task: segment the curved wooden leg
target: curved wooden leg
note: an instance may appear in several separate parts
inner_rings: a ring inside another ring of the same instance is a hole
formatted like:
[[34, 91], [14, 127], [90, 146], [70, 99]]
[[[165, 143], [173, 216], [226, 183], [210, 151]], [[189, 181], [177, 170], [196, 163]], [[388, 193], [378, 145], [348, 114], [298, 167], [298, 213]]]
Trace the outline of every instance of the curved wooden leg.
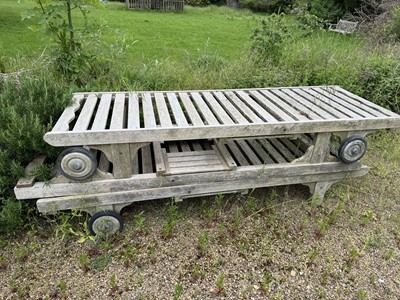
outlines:
[[325, 181], [313, 183], [305, 184], [310, 188], [310, 192], [312, 195], [313, 200], [314, 198], [314, 203], [318, 205], [322, 204], [322, 202], [324, 198], [326, 192], [332, 185], [338, 181], [339, 180], [336, 180], [332, 181]]

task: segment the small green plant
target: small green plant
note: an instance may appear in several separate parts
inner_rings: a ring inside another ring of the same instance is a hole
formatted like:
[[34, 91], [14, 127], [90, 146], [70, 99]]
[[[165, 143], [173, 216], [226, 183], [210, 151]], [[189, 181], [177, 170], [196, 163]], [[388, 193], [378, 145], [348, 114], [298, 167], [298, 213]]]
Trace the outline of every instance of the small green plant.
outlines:
[[183, 284], [179, 282], [179, 284], [178, 282], [175, 288], [174, 297], [173, 299], [175, 300], [179, 300], [182, 294], [183, 288]]
[[168, 206], [168, 218], [166, 222], [164, 223], [163, 228], [163, 236], [165, 239], [171, 237], [176, 226], [178, 214], [177, 213], [177, 207], [175, 203], [173, 202], [171, 202]]
[[265, 273], [261, 282], [261, 288], [264, 293], [266, 293], [269, 289], [272, 283], [272, 274], [269, 272], [265, 272]]
[[199, 255], [203, 256], [206, 252], [209, 245], [208, 234], [208, 232], [206, 231], [202, 231], [199, 236], [198, 238], [198, 242], [197, 246], [199, 253]]
[[358, 291], [357, 298], [359, 300], [364, 300], [368, 299], [368, 294], [365, 290], [361, 289]]
[[135, 227], [138, 231], [143, 232], [144, 232], [145, 226], [145, 222], [144, 211], [143, 211], [138, 214], [134, 215], [135, 225]]
[[385, 253], [383, 257], [386, 261], [392, 260], [395, 253], [393, 249], [388, 249]]
[[28, 258], [30, 251], [27, 247], [23, 246], [15, 250], [15, 256], [18, 261], [24, 261]]
[[194, 279], [198, 279], [200, 278], [202, 274], [201, 273], [201, 269], [200, 265], [198, 265], [197, 263], [193, 265], [193, 271], [192, 276], [193, 274]]
[[110, 293], [108, 294], [114, 294], [117, 290], [118, 289], [117, 282], [115, 274], [112, 274], [110, 278], [110, 284], [109, 282], [110, 288]]
[[88, 254], [84, 253], [79, 256], [79, 265], [80, 267], [85, 273], [89, 271], [89, 267], [90, 261], [89, 263], [89, 258]]
[[217, 287], [216, 289], [212, 291], [213, 294], [218, 295], [222, 293], [224, 289], [224, 284], [225, 276], [223, 272], [218, 278], [216, 283]]
[[242, 208], [238, 206], [236, 208], [234, 217], [232, 227], [232, 232], [236, 232], [239, 228], [243, 213], [242, 212]]
[[111, 254], [105, 253], [95, 257], [90, 266], [91, 269], [96, 269], [94, 270], [100, 271], [104, 270], [107, 266], [112, 260], [112, 258]]
[[271, 59], [276, 62], [278, 61], [282, 54], [282, 51], [293, 39], [290, 26], [286, 22], [285, 16], [282, 12], [282, 14], [273, 14], [262, 19], [261, 22], [260, 27], [255, 29], [251, 35], [252, 43], [251, 47], [252, 51], [259, 59], [266, 60]]
[[313, 249], [313, 250], [310, 254], [309, 252], [308, 258], [307, 265], [310, 266], [314, 264], [315, 264], [316, 258], [317, 258], [319, 253], [318, 249]]

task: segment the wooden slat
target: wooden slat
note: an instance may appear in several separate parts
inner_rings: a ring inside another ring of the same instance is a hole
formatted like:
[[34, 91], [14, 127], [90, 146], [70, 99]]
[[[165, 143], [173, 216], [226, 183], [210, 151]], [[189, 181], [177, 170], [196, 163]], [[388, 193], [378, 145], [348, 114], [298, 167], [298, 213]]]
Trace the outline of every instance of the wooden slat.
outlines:
[[168, 101], [172, 111], [175, 121], [178, 126], [188, 126], [188, 123], [177, 98], [175, 94], [173, 93], [167, 93], [167, 95]]
[[125, 120], [125, 94], [121, 93], [117, 93], [115, 96], [113, 109], [110, 126], [110, 129], [120, 129], [124, 128]]
[[[183, 161], [178, 161], [172, 162], [168, 159], [169, 167], [170, 169], [188, 167], [186, 168], [201, 166], [208, 166], [221, 165], [221, 162], [216, 155], [213, 157], [205, 157], [201, 159], [197, 160]], [[190, 172], [190, 170], [187, 171]]]
[[313, 90], [335, 101], [340, 106], [345, 107], [357, 114], [367, 118], [375, 118], [375, 115], [374, 115], [367, 111], [369, 109], [364, 105], [359, 103], [349, 98], [342, 97], [338, 97], [340, 96], [334, 89], [332, 94], [330, 91], [323, 88], [314, 88], [311, 90]]
[[285, 163], [287, 162], [283, 156], [273, 147], [267, 139], [262, 139], [264, 140], [259, 140], [260, 143], [269, 154], [276, 162], [281, 163]]
[[187, 152], [191, 151], [191, 149], [189, 143], [186, 141], [181, 141], [180, 144], [181, 148], [183, 152]]
[[283, 155], [286, 160], [290, 162], [291, 161], [297, 158], [286, 148], [284, 144], [281, 143], [279, 139], [272, 138], [268, 140], [270, 141], [270, 143]]
[[170, 173], [174, 175], [180, 174], [197, 173], [204, 172], [208, 172], [223, 171], [224, 169], [224, 167], [220, 164], [216, 165], [204, 166], [196, 166], [192, 168], [188, 169], [187, 167], [179, 168], [170, 168]]
[[248, 118], [251, 123], [264, 123], [262, 119], [253, 112], [233, 91], [226, 91], [225, 94], [228, 99], [240, 110], [242, 114]]
[[237, 164], [236, 163], [225, 146], [225, 145], [218, 142], [216, 142], [215, 145], [212, 146], [220, 160], [224, 165], [227, 168], [225, 169], [234, 170], [237, 168]]
[[156, 173], [161, 175], [162, 174], [166, 173], [166, 167], [162, 151], [161, 144], [160, 142], [153, 142], [152, 144], [153, 148], [155, 161], [156, 169]]
[[249, 146], [246, 142], [247, 141], [240, 140], [238, 141], [237, 142], [238, 147], [239, 146], [251, 163], [255, 165], [259, 165], [262, 164], [262, 163], [258, 157], [257, 157]]
[[57, 132], [68, 131], [70, 122], [76, 118], [75, 113], [79, 108], [81, 103], [85, 97], [83, 94], [78, 94], [73, 96], [73, 101], [72, 105], [66, 108], [56, 123], [52, 130], [52, 132]]
[[[352, 110], [347, 108], [347, 107], [336, 101], [335, 101], [337, 97], [333, 97], [330, 95], [326, 96], [327, 93], [320, 93], [310, 88], [308, 89], [302, 89], [300, 90], [304, 93], [309, 94], [325, 102], [331, 108], [341, 112], [348, 116], [352, 118], [359, 118], [363, 116], [362, 114], [358, 114]], [[296, 92], [301, 89], [296, 89], [295, 90]]]
[[36, 157], [33, 161], [29, 163], [25, 169], [25, 173], [26, 177], [20, 178], [17, 183], [16, 186], [17, 188], [32, 187], [35, 181], [35, 177], [32, 174], [40, 164], [41, 166], [45, 161], [47, 156], [41, 155], [37, 157]]
[[167, 106], [165, 100], [164, 95], [161, 93], [156, 93], [154, 94], [159, 118], [161, 126], [164, 127], [172, 127], [172, 123]]
[[273, 160], [266, 151], [262, 148], [257, 140], [248, 140], [249, 143], [257, 154], [262, 160], [263, 165], [264, 164], [268, 164], [275, 163]]
[[349, 98], [357, 100], [361, 105], [367, 107], [369, 112], [379, 117], [392, 116], [396, 116], [398, 115], [380, 106], [366, 100], [358, 96], [347, 91], [340, 87], [337, 87], [337, 89], [340, 93], [346, 95], [348, 99]]
[[196, 151], [202, 151], [203, 149], [199, 141], [190, 141], [191, 144], [195, 152]]
[[177, 160], [181, 159], [185, 157], [191, 157], [200, 156], [211, 155], [215, 155], [215, 154], [214, 150], [204, 150], [200, 151], [182, 152], [174, 152], [168, 153], [169, 160], [170, 159], [176, 158]]
[[295, 120], [306, 121], [310, 119], [310, 118], [303, 114], [299, 110], [295, 109], [291, 106], [275, 95], [269, 90], [259, 90], [259, 92], [271, 101], [273, 101], [276, 105], [289, 114], [294, 117]]
[[[254, 90], [250, 90], [249, 93], [259, 101], [264, 107], [264, 108], [269, 110], [274, 116], [276, 115], [280, 120], [289, 121], [293, 121], [294, 119], [285, 112], [271, 101], [263, 95], [258, 91]], [[273, 98], [277, 98], [276, 97], [272, 95]]]
[[263, 118], [264, 118], [265, 121], [274, 123], [277, 122], [276, 118], [273, 116], [256, 102], [247, 94], [243, 91], [236, 91], [237, 95], [251, 107], [252, 107], [253, 110], [257, 112], [257, 114]]
[[204, 92], [203, 94], [205, 99], [208, 103], [211, 108], [212, 111], [217, 115], [220, 122], [220, 123], [225, 124], [233, 124], [235, 123], [221, 106], [218, 102], [210, 92]]
[[279, 139], [281, 143], [283, 143], [287, 149], [291, 151], [296, 157], [301, 157], [304, 153], [299, 146], [294, 144], [291, 140], [284, 138], [280, 139]]
[[128, 114], [127, 127], [130, 129], [136, 129], [140, 128], [140, 121], [139, 102], [139, 98], [137, 94], [138, 93], [129, 93], [128, 106]]
[[168, 142], [168, 148], [171, 153], [179, 152], [179, 148], [178, 147], [177, 142]]
[[234, 105], [230, 102], [222, 92], [217, 91], [214, 94], [217, 98], [219, 102], [225, 109], [227, 113], [231, 116], [233, 120], [240, 124], [246, 124], [250, 122], [240, 113], [238, 109], [236, 109]]
[[281, 91], [277, 90], [274, 90], [273, 93], [279, 97], [293, 107], [301, 114], [313, 120], [323, 120], [323, 118], [311, 109], [313, 109], [313, 108], [310, 104], [297, 102], [296, 100]]
[[191, 96], [196, 104], [197, 107], [199, 112], [202, 114], [206, 121], [208, 125], [218, 125], [220, 124], [214, 115], [201, 96], [198, 92], [193, 92], [192, 91]]
[[238, 162], [240, 166], [246, 166], [250, 165], [246, 158], [242, 153], [234, 141], [228, 141], [227, 144], [237, 162]]
[[324, 110], [322, 116], [326, 117], [327, 119], [338, 118], [343, 119], [347, 119], [351, 118], [349, 115], [345, 114], [341, 111], [339, 106], [331, 105], [330, 104], [325, 102], [325, 98], [323, 96], [319, 96], [314, 94], [312, 95], [308, 94], [302, 90], [298, 89], [294, 89], [294, 90], [290, 92], [294, 95], [298, 95], [304, 99], [306, 99]]
[[145, 128], [155, 128], [156, 126], [156, 121], [154, 111], [151, 94], [149, 93], [144, 93], [144, 95], [142, 99], [142, 103], [144, 120]]
[[96, 114], [94, 121], [92, 125], [91, 130], [104, 130], [106, 127], [110, 110], [112, 95], [111, 93], [107, 93], [102, 95], [100, 101]]
[[152, 173], [153, 171], [152, 165], [151, 150], [150, 145], [146, 145], [140, 149], [141, 153], [142, 163], [142, 167], [143, 173]]
[[181, 100], [190, 119], [192, 124], [195, 126], [204, 126], [203, 120], [202, 119], [198, 113], [196, 109], [190, 99], [187, 93], [179, 93], [179, 96]]
[[80, 114], [76, 122], [73, 130], [76, 131], [85, 131], [88, 127], [92, 117], [95, 108], [97, 103], [97, 96], [94, 94], [90, 94], [87, 98], [82, 109]]

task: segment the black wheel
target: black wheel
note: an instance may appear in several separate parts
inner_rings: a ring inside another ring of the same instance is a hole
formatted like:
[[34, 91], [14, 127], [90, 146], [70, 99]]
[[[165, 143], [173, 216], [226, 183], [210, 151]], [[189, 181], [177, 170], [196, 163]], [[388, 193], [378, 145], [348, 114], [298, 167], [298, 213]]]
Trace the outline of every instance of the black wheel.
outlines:
[[367, 148], [367, 143], [365, 139], [363, 137], [359, 136], [353, 136], [346, 138], [341, 144], [338, 151], [338, 155], [341, 161], [348, 164], [353, 163], [359, 160], [363, 157], [366, 152]]
[[102, 211], [95, 214], [90, 218], [89, 223], [89, 229], [92, 235], [103, 236], [110, 236], [114, 234], [118, 231], [121, 232], [123, 229], [123, 219], [121, 215], [113, 211]]
[[76, 180], [83, 180], [88, 178], [92, 176], [95, 172], [97, 168], [97, 161], [95, 156], [91, 151], [81, 147], [72, 147], [65, 150], [58, 156], [57, 161], [57, 167], [61, 174], [69, 179]]

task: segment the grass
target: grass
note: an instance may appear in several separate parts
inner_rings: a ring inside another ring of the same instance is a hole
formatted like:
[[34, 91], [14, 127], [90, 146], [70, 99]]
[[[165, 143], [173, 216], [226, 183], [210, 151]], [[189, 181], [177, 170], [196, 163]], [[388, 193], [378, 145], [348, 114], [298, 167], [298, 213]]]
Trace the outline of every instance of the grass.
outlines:
[[[188, 55], [195, 56], [200, 52], [207, 51], [218, 54], [227, 59], [234, 59], [240, 56], [247, 46], [251, 31], [254, 27], [259, 16], [246, 10], [235, 10], [224, 7], [213, 7], [195, 8], [187, 6], [183, 13], [170, 13], [143, 11], [129, 11], [123, 3], [108, 3], [102, 8], [92, 8], [88, 18], [90, 22], [103, 24], [102, 29], [103, 38], [108, 45], [115, 45], [117, 41], [125, 40], [129, 44], [134, 43], [125, 54], [124, 61], [130, 63], [140, 61], [170, 59], [180, 61], [186, 60]], [[14, 57], [16, 53], [29, 53], [39, 55], [50, 41], [43, 31], [32, 32], [28, 27], [31, 23], [21, 21], [21, 17], [31, 6], [25, 1], [2, 0], [0, 4], [0, 11], [7, 12], [0, 15], [0, 55], [7, 57]], [[82, 23], [81, 16], [77, 15], [78, 23]]]

